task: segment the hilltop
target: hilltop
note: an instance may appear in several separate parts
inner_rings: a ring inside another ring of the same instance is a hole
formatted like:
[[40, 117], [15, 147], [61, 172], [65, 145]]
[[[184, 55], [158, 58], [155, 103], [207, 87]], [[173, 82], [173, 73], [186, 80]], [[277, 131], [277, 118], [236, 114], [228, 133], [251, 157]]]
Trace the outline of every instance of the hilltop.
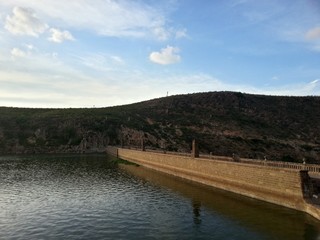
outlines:
[[311, 163], [320, 163], [320, 97], [292, 97], [256, 95], [233, 92], [209, 92], [165, 97], [128, 105], [105, 108], [75, 109], [33, 109], [0, 107], [0, 154], [23, 153], [83, 152], [103, 150], [108, 144], [114, 145], [118, 144], [139, 146], [143, 137], [146, 147], [185, 152], [190, 151], [192, 139], [198, 139], [200, 152], [231, 156], [234, 152], [241, 157], [263, 159], [265, 155], [270, 160], [292, 161], [301, 162], [303, 158]]

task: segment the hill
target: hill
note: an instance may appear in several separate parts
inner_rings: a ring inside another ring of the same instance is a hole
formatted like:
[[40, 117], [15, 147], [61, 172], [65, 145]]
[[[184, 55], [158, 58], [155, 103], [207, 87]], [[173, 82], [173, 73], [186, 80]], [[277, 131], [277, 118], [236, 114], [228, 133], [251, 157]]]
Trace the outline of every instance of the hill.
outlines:
[[242, 157], [262, 159], [266, 156], [269, 160], [295, 161], [301, 162], [304, 157], [310, 163], [320, 163], [320, 97], [293, 97], [254, 95], [233, 92], [210, 92], [172, 96], [133, 104], [106, 108], [76, 109], [33, 109], [0, 107], [0, 154], [21, 153], [80, 152], [103, 150], [109, 144], [140, 145], [142, 137], [147, 147], [183, 152], [190, 151], [192, 139], [198, 139], [200, 152], [231, 156], [234, 153]]

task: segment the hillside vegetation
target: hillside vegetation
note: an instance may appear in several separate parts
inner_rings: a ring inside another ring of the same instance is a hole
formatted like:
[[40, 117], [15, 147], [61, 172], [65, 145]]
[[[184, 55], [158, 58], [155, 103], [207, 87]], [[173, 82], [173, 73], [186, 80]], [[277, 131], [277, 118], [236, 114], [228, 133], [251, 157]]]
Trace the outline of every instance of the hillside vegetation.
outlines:
[[0, 107], [0, 154], [22, 153], [85, 152], [102, 150], [109, 144], [114, 145], [139, 146], [143, 137], [146, 147], [157, 148], [174, 151], [190, 152], [192, 138], [198, 140], [200, 151], [204, 153], [211, 152], [216, 155], [225, 155], [230, 156], [234, 153], [242, 157], [263, 159], [301, 162], [303, 158], [312, 163], [320, 163], [320, 97], [286, 97], [255, 95], [232, 92], [210, 92], [166, 97], [128, 105], [105, 108], [77, 109], [33, 109]]

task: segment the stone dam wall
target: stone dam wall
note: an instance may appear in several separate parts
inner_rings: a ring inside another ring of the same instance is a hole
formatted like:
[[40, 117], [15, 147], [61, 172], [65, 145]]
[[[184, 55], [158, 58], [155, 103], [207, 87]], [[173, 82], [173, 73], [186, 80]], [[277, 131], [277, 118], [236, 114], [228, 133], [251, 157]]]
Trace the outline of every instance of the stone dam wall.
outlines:
[[297, 210], [306, 212], [320, 220], [320, 209], [311, 203], [311, 181], [307, 171], [294, 169], [284, 169], [258, 165], [253, 165], [244, 163], [205, 159], [192, 157], [150, 152], [112, 147], [108, 147], [107, 152], [122, 159], [159, 171], [182, 178], [232, 192]]

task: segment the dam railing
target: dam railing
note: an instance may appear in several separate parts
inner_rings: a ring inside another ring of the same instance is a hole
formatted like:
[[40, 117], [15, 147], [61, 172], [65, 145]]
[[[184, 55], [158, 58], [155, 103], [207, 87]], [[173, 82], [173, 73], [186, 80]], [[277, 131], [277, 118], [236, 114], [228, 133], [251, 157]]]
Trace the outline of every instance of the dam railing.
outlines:
[[214, 156], [204, 154], [200, 154], [200, 158], [213, 159], [227, 161], [233, 161], [237, 162], [250, 164], [255, 165], [260, 165], [273, 167], [282, 168], [292, 169], [303, 170], [307, 170], [311, 172], [313, 172], [320, 173], [320, 165], [313, 164], [285, 162], [279, 161], [262, 160], [254, 159], [243, 158], [237, 157], [236, 159], [232, 157], [228, 157]]
[[[236, 162], [249, 164], [254, 165], [259, 165], [272, 167], [279, 168], [291, 169], [302, 170], [306, 170], [310, 172], [319, 173], [320, 173], [320, 165], [303, 163], [284, 162], [280, 161], [263, 160], [255, 159], [242, 158], [238, 156], [229, 157], [227, 156], [220, 156], [209, 154], [199, 154], [199, 158], [209, 159], [213, 160], [226, 161]], [[185, 152], [165, 151], [167, 150], [153, 149], [145, 148], [145, 150], [143, 151], [165, 154], [178, 155], [180, 156], [191, 157], [191, 153]], [[139, 150], [142, 151], [142, 149], [137, 147], [121, 147], [123, 148], [127, 148], [135, 150]]]

